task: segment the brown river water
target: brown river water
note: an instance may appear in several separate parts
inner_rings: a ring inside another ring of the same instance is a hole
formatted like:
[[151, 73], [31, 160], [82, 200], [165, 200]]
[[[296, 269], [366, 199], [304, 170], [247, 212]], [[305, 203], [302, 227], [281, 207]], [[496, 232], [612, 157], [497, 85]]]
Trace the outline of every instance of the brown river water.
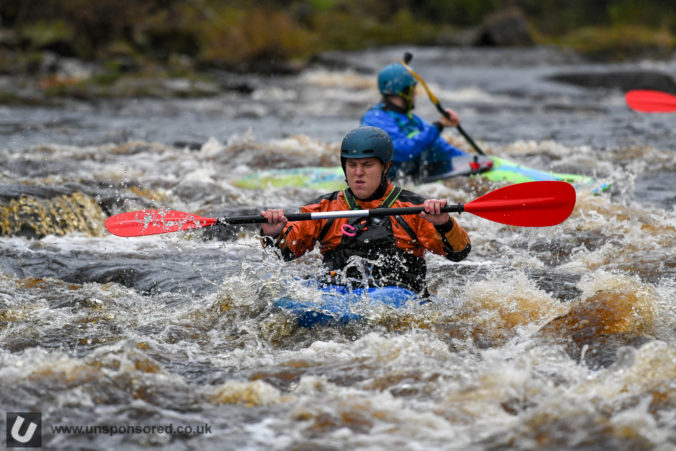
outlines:
[[[131, 238], [119, 238], [105, 231], [104, 220], [113, 213], [150, 208], [169, 208], [210, 217], [255, 213], [265, 207], [284, 207], [290, 211], [323, 193], [303, 186], [243, 190], [233, 183], [238, 176], [263, 169], [337, 164], [338, 142], [376, 98], [375, 70], [411, 49], [394, 48], [333, 55], [342, 65], [315, 65], [294, 76], [240, 76], [252, 89], [201, 99], [70, 101], [59, 107], [0, 107], [0, 430], [9, 431], [19, 413], [25, 421], [17, 431], [53, 449], [273, 449], [368, 450], [599, 449], [672, 450], [676, 447], [676, 113], [651, 115], [628, 110], [619, 87], [583, 87], [550, 80], [551, 74], [648, 69], [676, 73], [676, 61], [593, 65], [550, 49], [486, 50], [414, 49], [413, 64], [442, 102], [460, 113], [464, 128], [486, 152], [544, 170], [590, 175], [613, 186], [601, 195], [579, 186], [574, 212], [561, 226], [517, 229], [465, 214], [456, 217], [472, 236], [473, 252], [459, 264], [428, 255], [429, 280], [435, 303], [396, 309], [368, 307], [363, 322], [305, 330], [271, 304], [283, 294], [310, 301], [318, 294], [293, 281], [316, 273], [321, 261], [316, 251], [293, 263], [284, 263], [260, 247], [255, 226], [243, 226]], [[477, 177], [412, 187], [421, 194], [463, 204], [501, 185]], [[416, 112], [431, 121], [437, 114], [421, 91]], [[455, 130], [446, 130], [446, 138], [468, 151], [472, 150]], [[30, 423], [42, 426], [30, 435]]]

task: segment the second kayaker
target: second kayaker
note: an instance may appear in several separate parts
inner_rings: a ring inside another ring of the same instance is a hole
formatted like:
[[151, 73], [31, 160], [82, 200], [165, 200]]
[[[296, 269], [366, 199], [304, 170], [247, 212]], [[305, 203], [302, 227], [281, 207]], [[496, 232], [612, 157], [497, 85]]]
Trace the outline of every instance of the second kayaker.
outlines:
[[361, 119], [361, 125], [375, 126], [384, 130], [389, 134], [393, 142], [393, 160], [390, 170], [390, 177], [421, 179], [431, 175], [450, 172], [453, 168], [451, 158], [468, 154], [448, 143], [440, 134], [445, 127], [454, 127], [460, 123], [460, 119], [455, 111], [448, 109], [449, 117], [442, 115], [438, 121], [430, 124], [412, 112], [415, 106], [417, 81], [401, 63], [395, 63], [384, 67], [378, 74], [378, 87], [382, 97], [381, 101], [366, 112]]

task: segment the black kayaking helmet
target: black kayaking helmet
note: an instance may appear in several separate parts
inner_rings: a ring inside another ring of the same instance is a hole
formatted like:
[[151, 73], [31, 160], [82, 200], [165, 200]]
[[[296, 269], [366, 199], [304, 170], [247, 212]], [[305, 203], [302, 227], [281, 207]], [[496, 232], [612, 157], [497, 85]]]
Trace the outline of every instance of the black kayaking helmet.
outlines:
[[377, 127], [369, 126], [363, 126], [350, 131], [344, 138], [341, 145], [341, 161], [344, 167], [345, 164], [344, 159], [354, 159], [376, 157], [385, 165], [391, 162], [393, 157], [393, 145], [390, 136], [383, 130]]
[[367, 200], [378, 198], [385, 193], [387, 186], [387, 173], [393, 157], [393, 145], [390, 137], [387, 132], [377, 127], [369, 126], [362, 126], [349, 132], [344, 138], [341, 145], [341, 164], [344, 174], [346, 169], [346, 159], [378, 158], [383, 163], [384, 167], [379, 187], [375, 191]]

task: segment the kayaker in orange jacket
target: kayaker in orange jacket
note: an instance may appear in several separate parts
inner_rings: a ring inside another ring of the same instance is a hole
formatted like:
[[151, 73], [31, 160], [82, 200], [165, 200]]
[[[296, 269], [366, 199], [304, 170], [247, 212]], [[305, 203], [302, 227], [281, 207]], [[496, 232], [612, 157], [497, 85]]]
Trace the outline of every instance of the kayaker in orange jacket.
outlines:
[[341, 146], [341, 162], [349, 188], [322, 196], [301, 208], [301, 212], [343, 211], [353, 209], [371, 209], [381, 207], [403, 207], [423, 205], [426, 211], [417, 215], [358, 218], [339, 218], [311, 221], [288, 222], [282, 209], [269, 209], [260, 213], [269, 221], [262, 225], [263, 246], [277, 246], [285, 260], [294, 259], [313, 249], [317, 243], [328, 271], [325, 282], [353, 287], [376, 286], [401, 286], [417, 292], [425, 291], [426, 266], [424, 255], [428, 250], [456, 262], [463, 259], [470, 253], [471, 243], [468, 234], [448, 213], [441, 213], [440, 208], [446, 204], [446, 200], [426, 199], [417, 194], [392, 185], [386, 177], [392, 161], [392, 142], [387, 132], [375, 127], [365, 126], [353, 130], [344, 137]]

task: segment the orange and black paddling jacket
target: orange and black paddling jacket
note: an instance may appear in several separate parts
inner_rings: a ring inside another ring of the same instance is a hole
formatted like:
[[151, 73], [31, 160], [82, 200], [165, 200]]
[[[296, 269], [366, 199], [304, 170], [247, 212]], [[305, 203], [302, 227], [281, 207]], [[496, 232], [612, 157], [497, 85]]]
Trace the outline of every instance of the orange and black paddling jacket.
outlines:
[[[467, 232], [452, 218], [445, 224], [437, 227], [417, 214], [411, 215], [358, 218], [333, 218], [322, 220], [290, 222], [276, 238], [262, 237], [262, 245], [277, 247], [285, 260], [292, 260], [312, 250], [318, 244], [328, 271], [324, 282], [356, 287], [373, 286], [400, 286], [422, 293], [425, 289], [426, 266], [424, 256], [426, 250], [441, 255], [452, 261], [462, 261], [469, 253], [472, 246]], [[382, 198], [359, 202], [348, 188], [322, 196], [301, 208], [301, 212], [306, 213], [358, 209], [391, 208], [420, 206], [425, 200], [422, 196], [395, 186], [389, 183]]]

